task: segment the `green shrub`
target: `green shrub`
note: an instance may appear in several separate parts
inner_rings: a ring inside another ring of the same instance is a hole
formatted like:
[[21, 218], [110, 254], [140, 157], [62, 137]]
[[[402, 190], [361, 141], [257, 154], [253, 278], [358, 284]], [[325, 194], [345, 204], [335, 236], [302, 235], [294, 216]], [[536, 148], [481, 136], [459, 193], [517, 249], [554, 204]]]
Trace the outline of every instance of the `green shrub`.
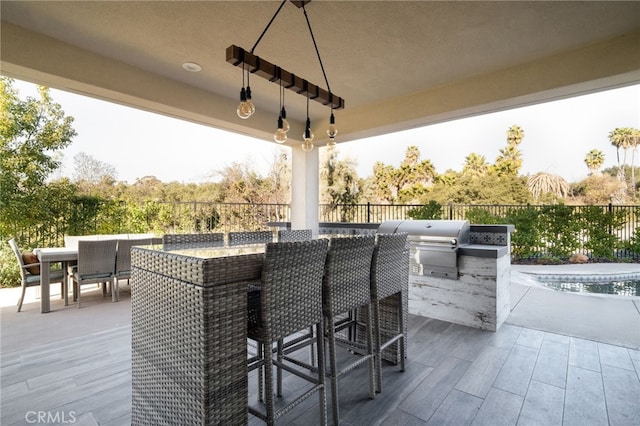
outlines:
[[620, 239], [614, 231], [621, 227], [625, 222], [625, 213], [621, 211], [612, 212], [607, 210], [606, 207], [594, 206], [588, 206], [582, 210], [581, 215], [583, 228], [587, 239], [583, 246], [596, 258], [614, 259], [614, 251], [621, 247]]
[[541, 244], [540, 229], [537, 227], [539, 214], [537, 210], [531, 207], [527, 207], [522, 209], [515, 208], [508, 210], [504, 222], [515, 225], [515, 230], [512, 234], [511, 238], [512, 254], [515, 259], [524, 259], [536, 257], [539, 252]]
[[442, 205], [435, 201], [431, 200], [426, 204], [422, 206], [413, 208], [407, 211], [407, 215], [411, 218], [417, 220], [442, 219]]
[[553, 257], [568, 258], [580, 248], [580, 241], [581, 223], [580, 216], [573, 207], [561, 204], [557, 205], [542, 206], [537, 225], [539, 229], [541, 240], [548, 254]]
[[505, 220], [503, 217], [493, 214], [485, 208], [473, 207], [468, 210], [465, 215], [466, 219], [473, 224], [504, 224]]
[[20, 286], [21, 281], [19, 269], [16, 258], [8, 243], [0, 244], [0, 288]]

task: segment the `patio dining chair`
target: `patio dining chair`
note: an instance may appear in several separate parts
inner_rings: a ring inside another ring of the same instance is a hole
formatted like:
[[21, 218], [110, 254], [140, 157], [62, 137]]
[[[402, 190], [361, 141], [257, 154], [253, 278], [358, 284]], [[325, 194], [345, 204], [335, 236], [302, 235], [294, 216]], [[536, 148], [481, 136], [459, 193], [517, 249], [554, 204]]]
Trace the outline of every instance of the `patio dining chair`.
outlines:
[[128, 283], [131, 276], [131, 246], [149, 245], [152, 244], [152, 238], [143, 238], [139, 239], [123, 239], [117, 240], [114, 281], [112, 291], [112, 301], [119, 301], [119, 281], [125, 279], [126, 279]]
[[77, 296], [78, 309], [80, 308], [81, 292], [81, 286], [87, 284], [102, 283], [103, 287], [108, 283], [112, 283], [115, 277], [117, 240], [104, 240], [86, 241], [80, 240], [78, 243], [78, 256], [77, 267], [72, 276], [74, 287], [74, 292]]
[[[371, 298], [373, 318], [376, 371], [376, 391], [380, 393], [382, 389], [381, 380], [383, 351], [396, 342], [399, 347], [399, 361], [401, 371], [405, 371], [405, 364], [407, 340], [405, 301], [408, 296], [408, 284], [409, 254], [406, 246], [407, 238], [407, 233], [396, 233], [394, 234], [377, 234], [371, 267]], [[381, 302], [385, 299], [390, 303], [394, 302], [397, 309], [381, 309]], [[397, 359], [397, 355], [392, 358]]]
[[[21, 278], [21, 295], [17, 304], [17, 311], [20, 313], [27, 287], [33, 287], [40, 286], [41, 279], [40, 274], [40, 264], [38, 261], [36, 256], [31, 253], [21, 253], [19, 247], [14, 239], [10, 239], [8, 242], [17, 259]], [[59, 282], [61, 285], [61, 295], [63, 298], [67, 289], [64, 288], [64, 271], [60, 270], [50, 271], [50, 277], [49, 282], [52, 283]], [[27, 263], [25, 263], [25, 258], [27, 259]]]
[[228, 232], [228, 245], [231, 246], [250, 244], [269, 243], [273, 241], [273, 231], [240, 231], [236, 232]]
[[[249, 412], [271, 425], [283, 414], [317, 392], [319, 396], [319, 404], [322, 424], [326, 424], [326, 395], [324, 361], [322, 297], [322, 280], [328, 244], [327, 239], [298, 242], [285, 242], [267, 243], [266, 248], [262, 276], [259, 282], [249, 284], [251, 291], [249, 295], [248, 312], [248, 338], [257, 343], [258, 355], [249, 362], [248, 371], [259, 370], [259, 387], [262, 388], [262, 378], [264, 372], [266, 412], [250, 405]], [[304, 365], [299, 362], [287, 362], [283, 354], [281, 342], [287, 337], [308, 329], [315, 326], [317, 366]], [[282, 397], [282, 385], [280, 379], [274, 389], [273, 366], [305, 380], [311, 384], [298, 394], [287, 396], [286, 405], [276, 410], [274, 390], [278, 397]], [[277, 343], [277, 350], [275, 358], [272, 348]], [[313, 375], [300, 369], [313, 370]]]

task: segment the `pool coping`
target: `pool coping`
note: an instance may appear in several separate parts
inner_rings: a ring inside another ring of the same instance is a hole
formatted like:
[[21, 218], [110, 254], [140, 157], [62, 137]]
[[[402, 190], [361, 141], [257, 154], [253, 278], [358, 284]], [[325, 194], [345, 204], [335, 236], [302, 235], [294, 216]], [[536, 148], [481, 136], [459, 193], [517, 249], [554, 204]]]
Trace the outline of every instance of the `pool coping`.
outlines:
[[581, 277], [592, 276], [632, 276], [640, 273], [640, 264], [589, 264], [585, 265], [511, 265], [511, 312], [505, 323], [568, 336], [582, 338], [598, 342], [621, 346], [640, 351], [640, 327], [620, 327], [620, 324], [640, 325], [640, 297], [634, 296], [591, 293], [563, 292], [548, 287], [538, 281], [537, 276], [547, 277], [551, 275]]

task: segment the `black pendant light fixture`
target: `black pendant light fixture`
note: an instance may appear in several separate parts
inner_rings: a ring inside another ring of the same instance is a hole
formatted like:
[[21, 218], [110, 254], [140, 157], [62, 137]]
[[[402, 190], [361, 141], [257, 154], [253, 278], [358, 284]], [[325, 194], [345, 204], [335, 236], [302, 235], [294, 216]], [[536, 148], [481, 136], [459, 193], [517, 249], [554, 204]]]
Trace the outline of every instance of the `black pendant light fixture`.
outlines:
[[[226, 51], [226, 61], [236, 66], [242, 65], [243, 79], [243, 84], [240, 95], [240, 104], [237, 109], [238, 116], [243, 119], [249, 118], [255, 111], [255, 107], [251, 99], [251, 91], [249, 83], [249, 75], [254, 74], [273, 82], [279, 82], [280, 111], [277, 121], [277, 128], [274, 134], [274, 141], [278, 143], [285, 143], [288, 138], [287, 134], [290, 126], [286, 118], [286, 112], [284, 104], [285, 88], [306, 96], [307, 115], [303, 137], [302, 149], [306, 151], [313, 149], [313, 133], [311, 129], [309, 114], [309, 101], [313, 100], [331, 108], [331, 112], [327, 134], [329, 138], [328, 145], [335, 145], [335, 139], [338, 133], [335, 122], [334, 110], [343, 109], [345, 105], [344, 99], [332, 93], [328, 81], [305, 7], [311, 0], [301, 1], [283, 0], [275, 13], [250, 51], [244, 49], [234, 45], [229, 46]], [[327, 89], [323, 89], [314, 84], [259, 57], [254, 54], [255, 49], [287, 1], [302, 9], [304, 14], [325, 81]], [[246, 71], [247, 87], [244, 86]]]

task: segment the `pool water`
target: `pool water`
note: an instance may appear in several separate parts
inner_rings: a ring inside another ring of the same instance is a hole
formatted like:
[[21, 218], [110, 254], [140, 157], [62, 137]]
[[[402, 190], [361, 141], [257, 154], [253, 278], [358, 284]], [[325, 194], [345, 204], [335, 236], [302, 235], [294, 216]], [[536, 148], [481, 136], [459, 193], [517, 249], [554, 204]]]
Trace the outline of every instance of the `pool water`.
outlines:
[[580, 293], [590, 293], [631, 296], [640, 296], [640, 280], [627, 280], [604, 282], [565, 282], [561, 281], [547, 282], [541, 280], [541, 284], [558, 291]]

